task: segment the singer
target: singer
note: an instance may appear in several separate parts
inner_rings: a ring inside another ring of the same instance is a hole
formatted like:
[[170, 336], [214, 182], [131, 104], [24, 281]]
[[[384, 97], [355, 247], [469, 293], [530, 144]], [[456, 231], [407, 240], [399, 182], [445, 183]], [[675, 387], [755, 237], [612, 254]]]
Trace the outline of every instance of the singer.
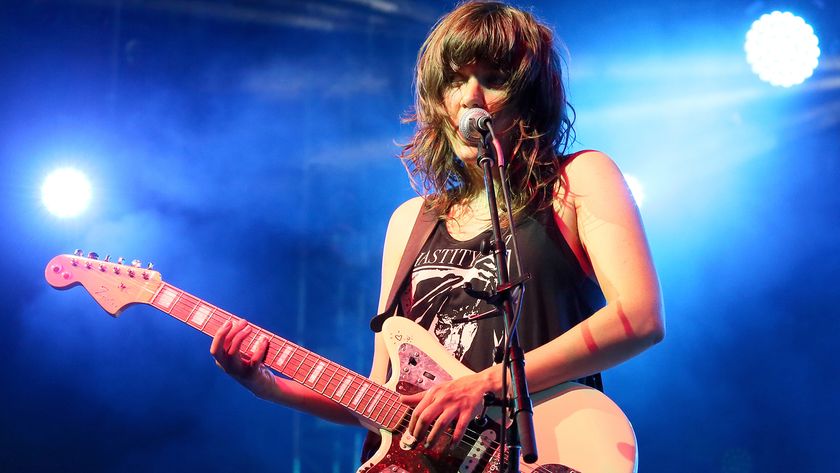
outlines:
[[[572, 109], [568, 103], [554, 33], [528, 12], [497, 2], [467, 2], [438, 21], [421, 48], [416, 67], [416, 104], [408, 118], [417, 129], [401, 153], [420, 196], [404, 203], [392, 215], [385, 238], [379, 311], [374, 327], [390, 316], [408, 317], [430, 331], [451, 354], [476, 373], [434, 386], [426, 391], [401, 397], [403, 402], [415, 406], [401, 443], [444, 449], [458, 444], [471, 420], [481, 411], [484, 393], [501, 395], [502, 373], [492, 354], [504, 335], [501, 317], [475, 317], [493, 311], [491, 306], [464, 293], [462, 284], [469, 281], [476, 290], [492, 290], [495, 284], [494, 259], [486, 247], [489, 236], [489, 213], [475, 142], [457, 130], [466, 110], [482, 109], [489, 113], [507, 163], [513, 193], [510, 211], [515, 219], [523, 272], [529, 273], [518, 332], [526, 355], [526, 377], [532, 393], [573, 379], [602, 390], [600, 372], [637, 355], [664, 337], [664, 318], [659, 285], [638, 210], [620, 171], [610, 158], [596, 150], [567, 154], [574, 139]], [[240, 356], [240, 345], [249, 328], [243, 323], [221, 327], [210, 348], [219, 366], [258, 396], [340, 423], [363, 424], [356, 414], [284, 377], [274, 376], [260, 363], [265, 357], [266, 343], [257, 343], [251, 352]], [[377, 333], [370, 379], [384, 385], [390, 371], [382, 334]], [[395, 280], [404, 253], [414, 248], [407, 280]], [[433, 223], [422, 241], [411, 241], [412, 229], [426, 219]], [[395, 283], [401, 291], [392, 296]], [[451, 427], [451, 436], [442, 434]]]

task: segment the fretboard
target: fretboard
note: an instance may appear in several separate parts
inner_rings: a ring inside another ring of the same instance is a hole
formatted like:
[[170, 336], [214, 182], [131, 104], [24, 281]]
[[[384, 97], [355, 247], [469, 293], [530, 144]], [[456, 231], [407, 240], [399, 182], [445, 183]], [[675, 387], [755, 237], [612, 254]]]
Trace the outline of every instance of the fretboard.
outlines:
[[[397, 432], [410, 407], [400, 402], [397, 393], [283, 338], [250, 323], [251, 332], [242, 342], [241, 352], [246, 353], [262, 338], [268, 339], [268, 348], [265, 365], [317, 393], [349, 409], [380, 427]], [[241, 319], [223, 310], [169, 284], [162, 283], [149, 304], [212, 337], [227, 320], [235, 322]]]

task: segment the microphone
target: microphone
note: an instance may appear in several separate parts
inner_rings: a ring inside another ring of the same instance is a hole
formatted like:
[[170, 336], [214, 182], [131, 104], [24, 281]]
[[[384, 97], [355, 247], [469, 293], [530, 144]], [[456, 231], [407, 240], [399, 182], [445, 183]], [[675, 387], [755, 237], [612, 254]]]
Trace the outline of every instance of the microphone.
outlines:
[[485, 110], [481, 108], [471, 108], [463, 113], [459, 121], [459, 133], [466, 143], [474, 146], [478, 145], [480, 141], [489, 131], [489, 126], [492, 119], [491, 115]]

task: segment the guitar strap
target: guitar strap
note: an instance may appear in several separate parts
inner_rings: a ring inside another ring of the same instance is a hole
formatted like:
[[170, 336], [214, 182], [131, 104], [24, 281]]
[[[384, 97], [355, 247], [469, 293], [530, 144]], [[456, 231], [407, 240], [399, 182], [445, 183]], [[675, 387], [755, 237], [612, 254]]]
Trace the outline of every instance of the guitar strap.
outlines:
[[[388, 317], [396, 315], [400, 306], [399, 302], [404, 289], [410, 279], [409, 274], [420, 251], [436, 225], [438, 217], [435, 211], [427, 208], [424, 202], [418, 214], [404, 250], [387, 300], [386, 309], [371, 319], [370, 326], [374, 332], [380, 332], [384, 322]], [[369, 431], [362, 446], [361, 459], [362, 464], [372, 457], [379, 448], [381, 441], [380, 435]]]
[[371, 319], [370, 326], [375, 333], [381, 331], [382, 325], [387, 318], [397, 313], [401, 296], [409, 279], [409, 274], [420, 251], [432, 232], [438, 220], [438, 216], [434, 209], [429, 208], [423, 203], [416, 219], [400, 261], [387, 301], [385, 310]]

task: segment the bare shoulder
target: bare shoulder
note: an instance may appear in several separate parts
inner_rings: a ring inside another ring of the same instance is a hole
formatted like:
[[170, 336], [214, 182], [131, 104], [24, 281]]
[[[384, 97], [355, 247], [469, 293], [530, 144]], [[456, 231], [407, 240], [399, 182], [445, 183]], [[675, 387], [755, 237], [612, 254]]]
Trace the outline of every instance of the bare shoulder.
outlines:
[[563, 165], [563, 174], [566, 182], [573, 194], [602, 188], [605, 184], [625, 182], [623, 176], [617, 164], [607, 155], [599, 151], [585, 151], [571, 156]]
[[404, 202], [399, 206], [395, 210], [392, 214], [389, 225], [389, 231], [390, 233], [391, 227], [409, 225], [409, 231], [424, 202], [422, 197], [418, 196], [410, 199]]
[[397, 271], [399, 263], [417, 217], [425, 199], [421, 197], [415, 197], [398, 206], [391, 216], [386, 233], [383, 251], [382, 268], [382, 277], [380, 294], [379, 313], [384, 311], [391, 285]]
[[403, 250], [407, 242], [417, 217], [424, 202], [423, 197], [415, 197], [403, 203], [395, 209], [389, 222], [385, 240], [385, 255], [386, 259], [395, 259], [401, 256]]

